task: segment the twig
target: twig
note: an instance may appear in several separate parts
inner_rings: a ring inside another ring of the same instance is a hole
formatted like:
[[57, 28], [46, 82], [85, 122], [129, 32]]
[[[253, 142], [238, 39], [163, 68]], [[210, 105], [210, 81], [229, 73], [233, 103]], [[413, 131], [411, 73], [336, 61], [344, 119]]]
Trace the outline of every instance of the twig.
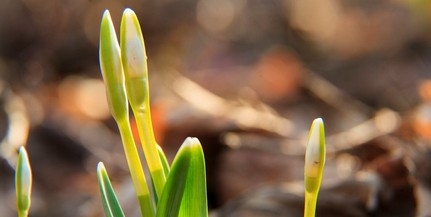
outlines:
[[291, 121], [285, 118], [279, 116], [273, 112], [262, 110], [258, 110], [255, 108], [245, 105], [235, 105], [235, 103], [224, 99], [212, 93], [189, 79], [179, 75], [174, 78], [172, 87], [176, 94], [196, 108], [214, 116], [225, 117], [236, 123], [241, 127], [262, 130], [276, 134], [285, 137], [292, 136], [294, 127]]

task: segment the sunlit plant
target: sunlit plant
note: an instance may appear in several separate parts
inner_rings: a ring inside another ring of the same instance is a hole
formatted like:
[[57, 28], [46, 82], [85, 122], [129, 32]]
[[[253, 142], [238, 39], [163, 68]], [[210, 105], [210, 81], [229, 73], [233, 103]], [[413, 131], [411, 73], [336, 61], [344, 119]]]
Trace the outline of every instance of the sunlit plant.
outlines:
[[[157, 145], [157, 153], [161, 160], [163, 171], [168, 177], [159, 201], [156, 195], [150, 196], [147, 184], [146, 186], [145, 176], [141, 176], [144, 185], [142, 186], [144, 194], [139, 194], [137, 189], [137, 197], [140, 204], [143, 216], [158, 216], [162, 217], [169, 216], [208, 216], [206, 195], [205, 172], [205, 167], [202, 149], [199, 142], [196, 138], [187, 138], [180, 149], [170, 169], [166, 159], [161, 148]], [[309, 135], [309, 139], [306, 150], [304, 171], [305, 193], [305, 202], [304, 217], [315, 217], [317, 199], [322, 179], [325, 160], [325, 144], [324, 127], [322, 119], [318, 118], [313, 121]], [[19, 151], [15, 177], [16, 181], [16, 202], [18, 217], [27, 217], [31, 203], [32, 173], [30, 163], [25, 148], [21, 147]], [[111, 217], [121, 217], [125, 216], [113, 188], [103, 163], [100, 162], [97, 167], [97, 174], [102, 201], [106, 216]], [[125, 150], [133, 153], [126, 154], [126, 158], [135, 157], [135, 160], [139, 162], [139, 157], [135, 155], [137, 150], [130, 147], [125, 146]], [[135, 165], [131, 165], [133, 162], [127, 159], [130, 166], [135, 166], [138, 168], [130, 168], [131, 172], [142, 171], [140, 164]], [[137, 174], [132, 174], [132, 178]]]
[[[164, 153], [155, 140], [151, 120], [149, 94], [149, 88], [146, 51], [139, 22], [134, 12], [130, 9], [126, 9], [123, 14], [121, 22], [120, 41], [119, 45], [109, 11], [105, 11], [101, 22], [100, 41], [100, 65], [106, 88], [111, 112], [118, 125], [123, 144], [126, 157], [142, 216], [149, 217], [183, 217], [196, 216], [203, 217], [208, 216], [205, 168], [203, 151], [198, 138], [187, 138], [182, 145], [171, 166], [167, 161]], [[110, 217], [125, 216], [116, 197], [104, 165], [100, 162], [97, 168], [97, 174], [102, 197], [102, 201], [106, 216]], [[129, 120], [129, 104], [137, 121], [139, 136], [147, 165], [150, 172], [150, 183], [146, 179], [136, 146], [132, 136]]]
[[305, 202], [304, 217], [314, 217], [315, 215], [318, 195], [322, 179], [323, 172], [324, 168], [326, 151], [325, 150], [325, 137], [323, 120], [320, 118], [316, 118], [312, 123], [311, 128], [309, 134], [308, 143], [306, 149], [305, 160], [304, 173], [305, 195]]
[[[131, 176], [140, 210], [143, 217], [208, 217], [206, 182], [206, 171], [202, 146], [197, 138], [186, 138], [175, 157], [172, 164], [169, 164], [163, 151], [155, 140], [151, 122], [147, 60], [144, 42], [138, 19], [132, 10], [126, 9], [122, 15], [119, 45], [110, 14], [108, 10], [104, 12], [101, 24], [100, 35], [100, 66], [106, 88], [106, 92], [111, 112], [118, 126], [127, 162]], [[313, 121], [309, 134], [305, 157], [304, 175], [305, 193], [305, 202], [304, 217], [315, 217], [317, 200], [322, 178], [325, 160], [325, 137], [323, 120], [319, 118]], [[16, 202], [18, 217], [27, 217], [31, 203], [32, 173], [30, 164], [25, 147], [20, 147], [18, 154], [15, 179], [16, 185]], [[97, 177], [105, 215], [109, 217], [121, 217], [125, 216], [104, 165], [101, 161], [97, 166]], [[137, 123], [139, 135], [150, 176], [148, 180], [144, 173], [143, 165], [140, 159], [138, 149], [133, 138], [129, 120], [129, 104]]]
[[31, 203], [32, 181], [32, 173], [30, 164], [27, 153], [24, 147], [20, 147], [18, 155], [18, 159], [16, 167], [15, 178], [16, 202], [17, 211], [18, 213], [18, 217], [27, 217], [30, 207]]

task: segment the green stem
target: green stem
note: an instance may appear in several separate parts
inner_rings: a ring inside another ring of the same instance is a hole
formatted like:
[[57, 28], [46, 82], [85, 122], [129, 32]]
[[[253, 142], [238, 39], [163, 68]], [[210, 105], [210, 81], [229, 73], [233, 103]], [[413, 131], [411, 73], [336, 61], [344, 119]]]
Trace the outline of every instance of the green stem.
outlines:
[[147, 162], [155, 188], [157, 194], [159, 198], [162, 194], [163, 189], [166, 181], [166, 175], [164, 172], [160, 157], [158, 153], [156, 142], [154, 136], [150, 114], [149, 104], [144, 112], [140, 111], [134, 111], [135, 116], [137, 124], [138, 131], [140, 136], [141, 145], [142, 145]]
[[26, 210], [18, 210], [18, 217], [27, 217], [28, 215], [28, 211]]
[[147, 58], [141, 28], [135, 13], [131, 9], [126, 9], [123, 14], [121, 25], [120, 39], [121, 57], [124, 71], [127, 94], [129, 103], [132, 109], [137, 122], [137, 125], [141, 143], [155, 189], [155, 198], [161, 197], [166, 180], [166, 175], [163, 170], [162, 164], [158, 153], [154, 137], [150, 113], [149, 86], [147, 62]]
[[305, 204], [304, 213], [304, 217], [315, 217], [316, 208], [317, 202], [317, 193], [315, 193], [305, 192]]
[[140, 159], [133, 137], [128, 119], [124, 121], [117, 121], [120, 132], [127, 161], [128, 165], [136, 192], [142, 215], [147, 217], [153, 217], [155, 213], [154, 208], [152, 204], [150, 195]]

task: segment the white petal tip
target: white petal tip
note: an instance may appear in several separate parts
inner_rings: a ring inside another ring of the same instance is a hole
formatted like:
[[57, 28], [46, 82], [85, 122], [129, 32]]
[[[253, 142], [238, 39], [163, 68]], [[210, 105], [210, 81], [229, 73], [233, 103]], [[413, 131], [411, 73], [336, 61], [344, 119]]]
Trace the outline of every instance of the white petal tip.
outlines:
[[105, 167], [103, 163], [104, 162], [99, 162], [97, 165], [97, 171], [100, 171], [105, 169]]
[[124, 14], [133, 14], [134, 12], [132, 9], [128, 8], [126, 8], [123, 13]]

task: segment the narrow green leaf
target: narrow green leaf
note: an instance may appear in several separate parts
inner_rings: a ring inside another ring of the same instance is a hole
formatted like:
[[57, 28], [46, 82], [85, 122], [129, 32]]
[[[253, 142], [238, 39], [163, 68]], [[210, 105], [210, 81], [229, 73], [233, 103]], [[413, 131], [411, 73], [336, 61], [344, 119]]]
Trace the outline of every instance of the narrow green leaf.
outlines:
[[[164, 174], [169, 174], [169, 170], [170, 170], [169, 164], [165, 155], [162, 149], [158, 144], [157, 146], [157, 150], [161, 161]], [[159, 195], [158, 195], [154, 184], [154, 180], [152, 179], [151, 185], [154, 193], [154, 200], [156, 204], [157, 205], [159, 197]]]
[[181, 204], [182, 200], [185, 190], [188, 173], [190, 169], [190, 164], [192, 156], [193, 138], [187, 138], [183, 143], [174, 160], [169, 174], [162, 194], [159, 200], [156, 213], [156, 217], [178, 217]]
[[163, 170], [166, 175], [168, 175], [170, 170], [170, 167], [168, 161], [164, 152], [162, 148], [160, 147], [162, 146], [157, 145], [157, 149], [159, 156], [161, 160]]
[[208, 215], [207, 193], [206, 178], [206, 174], [204, 154], [202, 148], [201, 144], [197, 138], [192, 138], [191, 151], [192, 151], [191, 156], [190, 168], [188, 174], [185, 190], [182, 201], [180, 211], [179, 217], [188, 217], [192, 216], [207, 217]]
[[102, 162], [99, 162], [98, 166], [97, 167], [97, 175], [99, 187], [101, 194], [102, 201], [106, 217], [124, 217], [124, 214], [116, 196], [108, 175], [104, 166]]
[[16, 168], [15, 180], [16, 198], [17, 208], [19, 217], [28, 217], [28, 212], [30, 208], [31, 202], [32, 180], [32, 172], [27, 153], [24, 147], [21, 147], [19, 150], [18, 160]]

